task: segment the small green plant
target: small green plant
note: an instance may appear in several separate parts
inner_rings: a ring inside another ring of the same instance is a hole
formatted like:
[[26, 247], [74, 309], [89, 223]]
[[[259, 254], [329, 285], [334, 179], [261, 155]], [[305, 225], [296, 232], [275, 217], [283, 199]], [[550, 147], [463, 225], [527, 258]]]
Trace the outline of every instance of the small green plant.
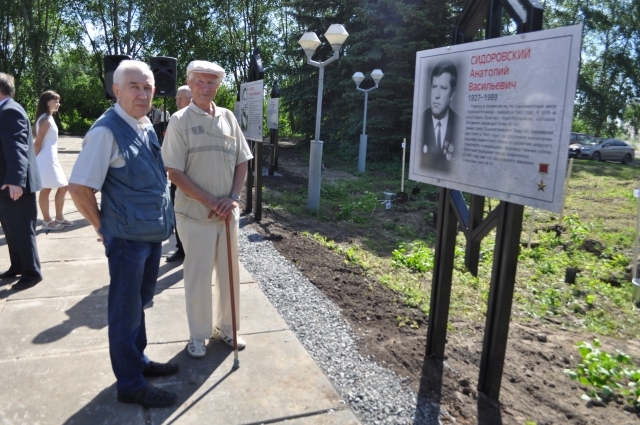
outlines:
[[401, 327], [408, 326], [413, 329], [418, 329], [419, 327], [418, 323], [414, 320], [411, 319], [407, 316], [397, 316], [396, 319], [398, 323], [398, 327]]
[[577, 370], [565, 369], [564, 372], [573, 380], [577, 380], [587, 388], [587, 393], [581, 397], [585, 400], [609, 401], [619, 394], [626, 396], [628, 401], [634, 405], [640, 404], [640, 389], [638, 385], [640, 381], [640, 370], [634, 370], [631, 356], [618, 351], [614, 354], [608, 353], [600, 349], [600, 343], [598, 339], [593, 339], [593, 345], [586, 342], [579, 342], [578, 350], [582, 360], [577, 366]]
[[425, 272], [433, 269], [434, 263], [434, 256], [433, 249], [429, 247], [422, 241], [414, 241], [416, 242], [404, 243], [400, 243], [399, 248], [392, 252], [392, 264], [397, 267], [406, 267], [414, 271], [421, 272]]
[[339, 245], [336, 244], [334, 240], [328, 239], [318, 233], [313, 234], [312, 236], [307, 232], [303, 232], [303, 236], [309, 237], [310, 236], [316, 241], [327, 248], [331, 250], [338, 250], [339, 252], [340, 248]]
[[339, 212], [335, 215], [339, 220], [352, 221], [356, 223], [364, 223], [367, 219], [374, 211], [378, 202], [374, 193], [365, 191], [363, 195], [357, 198], [353, 201], [339, 206]]
[[575, 214], [564, 217], [564, 222], [569, 233], [570, 240], [572, 241], [574, 247], [578, 247], [582, 245], [586, 239], [591, 229], [588, 225], [586, 225], [580, 221], [578, 215]]

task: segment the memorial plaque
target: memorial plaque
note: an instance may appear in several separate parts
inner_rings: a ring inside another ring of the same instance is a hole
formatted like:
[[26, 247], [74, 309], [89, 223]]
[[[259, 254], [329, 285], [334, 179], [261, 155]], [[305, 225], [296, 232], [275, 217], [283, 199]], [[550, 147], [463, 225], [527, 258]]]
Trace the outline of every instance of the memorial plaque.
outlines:
[[557, 212], [561, 211], [570, 135], [581, 48], [582, 25], [577, 25], [417, 52], [409, 179], [447, 188]]
[[241, 84], [240, 93], [240, 101], [237, 102], [239, 119], [238, 120], [242, 131], [246, 139], [262, 142], [262, 137], [264, 93], [263, 80], [259, 80], [253, 82]]
[[277, 130], [279, 123], [279, 98], [272, 98], [268, 100], [267, 107], [267, 124], [269, 129]]

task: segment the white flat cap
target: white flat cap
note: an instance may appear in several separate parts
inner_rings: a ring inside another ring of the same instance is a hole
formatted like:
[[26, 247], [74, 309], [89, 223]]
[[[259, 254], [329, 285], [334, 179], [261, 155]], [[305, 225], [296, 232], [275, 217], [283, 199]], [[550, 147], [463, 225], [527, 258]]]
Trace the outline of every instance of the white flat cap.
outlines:
[[195, 60], [190, 62], [187, 68], [187, 78], [191, 72], [205, 73], [210, 74], [214, 74], [219, 76], [220, 80], [223, 80], [225, 76], [225, 70], [221, 67], [215, 63], [201, 60]]

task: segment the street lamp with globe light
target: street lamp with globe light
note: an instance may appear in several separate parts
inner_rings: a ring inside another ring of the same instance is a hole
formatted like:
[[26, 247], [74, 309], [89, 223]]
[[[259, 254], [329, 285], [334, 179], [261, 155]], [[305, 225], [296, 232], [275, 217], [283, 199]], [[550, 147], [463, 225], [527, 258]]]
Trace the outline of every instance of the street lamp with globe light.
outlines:
[[298, 42], [305, 52], [307, 59], [307, 64], [315, 66], [319, 68], [319, 78], [315, 132], [315, 139], [311, 141], [310, 155], [308, 197], [308, 208], [313, 211], [318, 211], [320, 198], [321, 171], [323, 143], [320, 139], [320, 128], [322, 99], [324, 79], [324, 67], [333, 62], [339, 59], [339, 51], [349, 35], [343, 25], [337, 24], [332, 24], [324, 35], [331, 46], [333, 50], [333, 56], [323, 62], [312, 61], [312, 57], [321, 42], [314, 32], [305, 32]]
[[352, 77], [356, 85], [357, 90], [365, 93], [364, 111], [363, 120], [363, 129], [360, 138], [358, 166], [358, 171], [364, 174], [365, 168], [367, 145], [366, 125], [367, 113], [368, 92], [377, 88], [380, 81], [384, 75], [380, 69], [376, 69], [371, 72], [371, 78], [374, 80], [375, 86], [368, 89], [363, 89], [359, 87], [365, 77], [361, 72], [356, 72]]

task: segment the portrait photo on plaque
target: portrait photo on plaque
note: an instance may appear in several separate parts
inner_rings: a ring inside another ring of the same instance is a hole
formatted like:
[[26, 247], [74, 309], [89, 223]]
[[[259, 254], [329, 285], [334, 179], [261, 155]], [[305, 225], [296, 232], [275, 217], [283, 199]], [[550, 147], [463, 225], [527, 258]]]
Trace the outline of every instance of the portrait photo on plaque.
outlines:
[[426, 73], [428, 77], [427, 84], [423, 85], [426, 90], [424, 97], [427, 108], [423, 114], [422, 122], [420, 166], [424, 171], [435, 170], [446, 172], [450, 171], [451, 162], [455, 160], [458, 128], [460, 121], [459, 116], [453, 108], [458, 79], [458, 69], [455, 63], [448, 59], [434, 60], [431, 67], [427, 67]]

